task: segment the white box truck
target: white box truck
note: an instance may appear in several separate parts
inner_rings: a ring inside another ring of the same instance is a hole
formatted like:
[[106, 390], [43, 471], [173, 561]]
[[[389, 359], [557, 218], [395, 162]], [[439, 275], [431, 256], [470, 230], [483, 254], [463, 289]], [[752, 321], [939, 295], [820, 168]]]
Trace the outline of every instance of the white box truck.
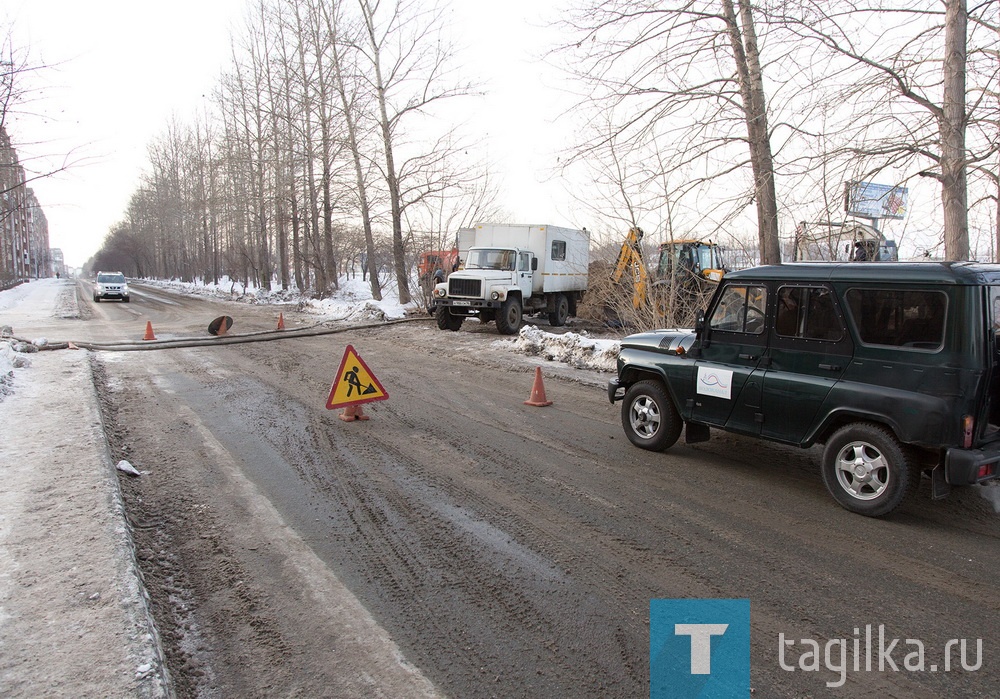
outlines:
[[579, 230], [547, 225], [516, 225], [483, 224], [459, 232], [459, 257], [462, 268], [450, 275], [445, 283], [436, 285], [431, 300], [439, 329], [457, 331], [467, 317], [478, 317], [481, 322], [495, 321], [500, 334], [516, 334], [524, 314], [546, 313], [552, 326], [564, 326], [567, 318], [576, 313], [576, 308], [587, 288], [589, 260], [589, 234], [586, 229]]

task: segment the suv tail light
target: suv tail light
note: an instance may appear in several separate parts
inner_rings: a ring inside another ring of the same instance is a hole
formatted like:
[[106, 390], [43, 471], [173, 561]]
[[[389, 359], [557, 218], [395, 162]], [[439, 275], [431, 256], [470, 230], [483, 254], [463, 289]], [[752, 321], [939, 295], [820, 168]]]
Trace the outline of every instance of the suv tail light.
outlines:
[[995, 464], [984, 464], [979, 467], [977, 477], [980, 480], [992, 477], [995, 472]]
[[974, 421], [973, 416], [967, 415], [962, 418], [961, 424], [963, 435], [963, 441], [962, 446], [965, 448], [969, 448], [972, 446]]

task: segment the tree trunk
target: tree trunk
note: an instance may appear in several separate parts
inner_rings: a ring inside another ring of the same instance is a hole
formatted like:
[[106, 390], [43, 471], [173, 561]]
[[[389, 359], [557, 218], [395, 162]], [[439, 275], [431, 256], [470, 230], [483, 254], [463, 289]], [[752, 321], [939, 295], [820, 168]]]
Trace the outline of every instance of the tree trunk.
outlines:
[[968, 19], [966, 0], [946, 0], [945, 51], [943, 66], [943, 102], [939, 120], [939, 127], [941, 138], [941, 174], [944, 227], [945, 259], [956, 261], [968, 260], [970, 256], [967, 202], [967, 173], [965, 136], [967, 116], [966, 111], [966, 64]]
[[352, 100], [348, 99], [347, 87], [342, 68], [342, 58], [338, 43], [340, 39], [339, 35], [338, 8], [334, 5], [332, 14], [327, 14], [326, 19], [331, 38], [331, 50], [333, 54], [333, 75], [335, 86], [340, 98], [348, 137], [348, 146], [353, 159], [357, 188], [357, 194], [365, 238], [367, 271], [370, 275], [370, 286], [373, 299], [377, 301], [382, 300], [382, 293], [377, 271], [370, 207], [357, 128], [357, 121], [353, 112]]
[[372, 54], [371, 58], [374, 71], [374, 84], [379, 107], [379, 116], [383, 142], [386, 167], [385, 175], [390, 200], [393, 260], [398, 290], [399, 302], [404, 305], [412, 301], [408, 286], [402, 230], [402, 210], [399, 183], [393, 155], [393, 141], [386, 101], [386, 88], [381, 68], [380, 48], [375, 32], [374, 11], [367, 0], [359, 0], [364, 16]]
[[753, 175], [758, 222], [758, 234], [761, 264], [781, 264], [779, 237], [776, 188], [774, 174], [773, 157], [770, 144], [761, 63], [751, 8], [749, 0], [739, 0], [741, 28], [736, 16], [732, 0], [722, 0], [730, 41], [733, 48], [747, 130]]

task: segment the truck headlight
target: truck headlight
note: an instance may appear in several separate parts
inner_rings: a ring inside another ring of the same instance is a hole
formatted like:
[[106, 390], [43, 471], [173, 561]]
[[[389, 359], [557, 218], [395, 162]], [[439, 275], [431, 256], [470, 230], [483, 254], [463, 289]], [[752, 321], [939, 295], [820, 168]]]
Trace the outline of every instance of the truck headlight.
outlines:
[[491, 299], [495, 301], [500, 299], [500, 293], [497, 291], [493, 291], [491, 294]]
[[443, 287], [439, 287], [435, 289], [434, 293], [437, 297], [442, 298], [444, 298], [447, 294], [447, 290]]

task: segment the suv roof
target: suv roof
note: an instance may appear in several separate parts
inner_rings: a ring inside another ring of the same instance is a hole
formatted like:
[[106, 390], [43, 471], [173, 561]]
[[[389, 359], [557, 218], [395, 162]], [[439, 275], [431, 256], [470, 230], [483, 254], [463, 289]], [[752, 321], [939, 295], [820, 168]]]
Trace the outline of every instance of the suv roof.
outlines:
[[915, 282], [965, 285], [1000, 284], [1000, 265], [974, 262], [913, 262], [897, 263], [883, 262], [861, 263], [855, 262], [827, 263], [800, 262], [750, 268], [730, 273], [726, 279], [801, 281], [845, 281], [895, 283], [911, 283]]

